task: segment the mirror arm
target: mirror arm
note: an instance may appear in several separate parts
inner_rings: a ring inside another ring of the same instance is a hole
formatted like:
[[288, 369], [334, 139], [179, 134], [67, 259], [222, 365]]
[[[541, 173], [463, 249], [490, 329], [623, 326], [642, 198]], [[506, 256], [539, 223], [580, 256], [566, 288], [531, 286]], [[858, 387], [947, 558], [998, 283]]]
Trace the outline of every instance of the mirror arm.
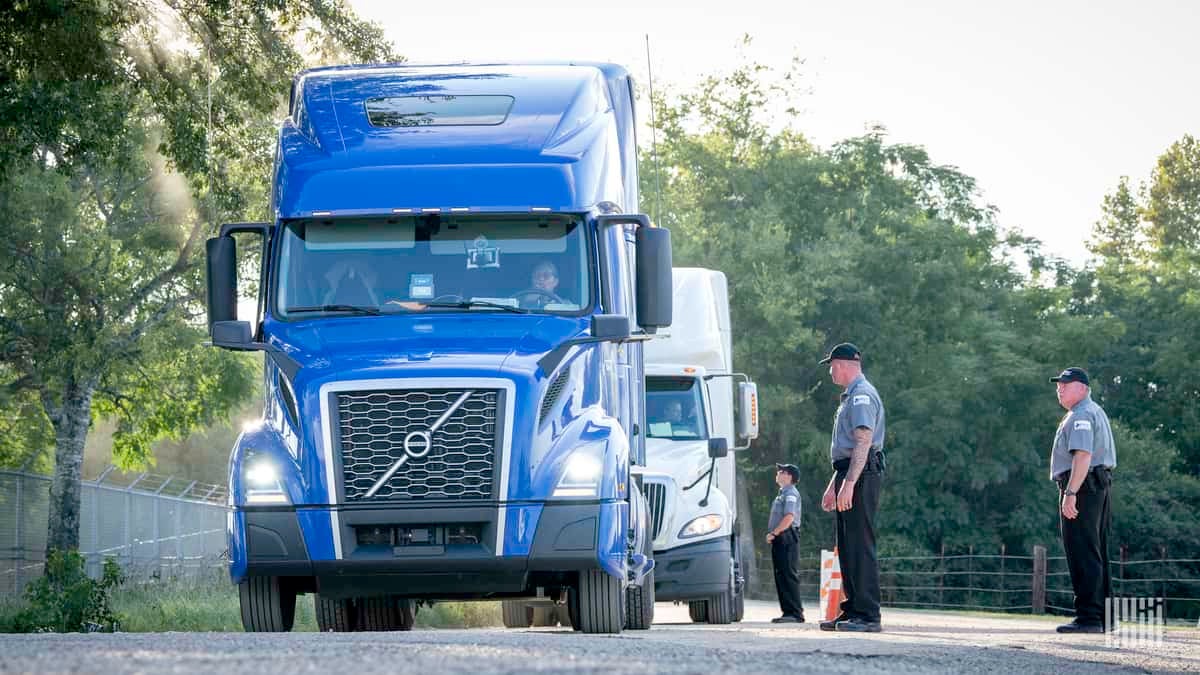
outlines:
[[608, 342], [622, 342], [643, 341], [647, 339], [637, 335], [633, 335], [625, 337], [596, 337], [588, 336], [573, 338], [565, 341], [544, 355], [538, 362], [538, 366], [547, 376], [554, 371], [565, 357], [570, 348], [578, 345]]

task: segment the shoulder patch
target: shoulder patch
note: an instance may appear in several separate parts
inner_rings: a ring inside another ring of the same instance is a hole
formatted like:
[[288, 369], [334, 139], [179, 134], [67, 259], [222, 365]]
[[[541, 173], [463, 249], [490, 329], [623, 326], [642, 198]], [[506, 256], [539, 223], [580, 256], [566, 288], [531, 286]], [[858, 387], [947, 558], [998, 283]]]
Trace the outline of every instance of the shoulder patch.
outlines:
[[797, 497], [794, 495], [788, 495], [785, 501], [789, 503], [797, 501]]
[[862, 394], [853, 396], [852, 401], [852, 405], [865, 405], [870, 404], [870, 396], [868, 395]]
[[1087, 420], [1076, 420], [1074, 422], [1073, 429], [1077, 431], [1085, 430], [1089, 432], [1092, 428], [1091, 422]]

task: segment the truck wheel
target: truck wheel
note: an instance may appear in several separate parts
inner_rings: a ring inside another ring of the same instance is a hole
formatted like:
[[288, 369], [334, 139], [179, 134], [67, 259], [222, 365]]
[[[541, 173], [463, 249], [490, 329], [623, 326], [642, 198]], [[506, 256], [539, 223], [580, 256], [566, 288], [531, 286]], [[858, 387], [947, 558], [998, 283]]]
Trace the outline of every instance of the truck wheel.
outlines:
[[707, 622], [708, 616], [708, 610], [706, 601], [689, 601], [688, 604], [689, 615], [692, 621], [699, 623]]
[[568, 597], [567, 610], [571, 626], [574, 631], [581, 631], [580, 616], [580, 609], [579, 594], [577, 588], [568, 588]]
[[734, 618], [734, 622], [740, 622], [744, 619], [745, 603], [745, 596], [744, 590], [736, 594], [735, 599]]
[[415, 621], [415, 612], [411, 601], [403, 596], [382, 596], [359, 598], [355, 604], [358, 609], [357, 615], [356, 630], [377, 632], [392, 631], [408, 631], [412, 629]]
[[505, 627], [510, 628], [526, 628], [533, 625], [534, 616], [533, 609], [524, 600], [504, 600], [502, 603], [502, 620]]
[[626, 590], [626, 615], [625, 628], [635, 630], [645, 630], [650, 628], [653, 622], [655, 598], [654, 573], [653, 569], [643, 577], [642, 585], [629, 585]]
[[392, 628], [389, 630], [406, 631], [411, 631], [415, 625], [416, 606], [415, 601], [409, 599], [401, 596], [390, 596], [392, 607]]
[[361, 631], [379, 632], [392, 630], [396, 622], [393, 617], [394, 605], [386, 595], [373, 597], [359, 598], [355, 604], [358, 610], [357, 615], [356, 630]]
[[726, 591], [718, 595], [708, 598], [705, 602], [707, 614], [707, 622], [711, 624], [728, 624], [733, 622], [736, 609], [735, 606], [735, 598], [732, 589], [727, 589]]
[[314, 597], [314, 606], [318, 627], [321, 632], [348, 632], [356, 630], [356, 609], [352, 599], [329, 599], [317, 593]]
[[621, 581], [601, 570], [589, 570], [580, 572], [578, 585], [579, 601], [578, 626], [583, 633], [621, 633], [625, 620], [625, 610], [624, 606], [625, 594]]
[[286, 632], [292, 629], [295, 615], [296, 591], [278, 577], [272, 576], [248, 577], [239, 584], [239, 598], [242, 622], [245, 632]]

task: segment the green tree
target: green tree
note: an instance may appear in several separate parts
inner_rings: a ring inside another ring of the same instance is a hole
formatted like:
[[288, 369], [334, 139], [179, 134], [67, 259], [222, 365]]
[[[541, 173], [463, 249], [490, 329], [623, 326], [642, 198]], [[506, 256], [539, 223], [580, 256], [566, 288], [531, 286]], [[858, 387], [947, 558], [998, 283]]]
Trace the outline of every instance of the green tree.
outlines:
[[0, 71], [0, 137], [13, 141], [0, 156], [0, 249], [7, 262], [0, 270], [0, 353], [6, 401], [26, 402], [34, 395], [44, 414], [26, 422], [31, 430], [49, 430], [55, 438], [55, 472], [51, 490], [48, 547], [77, 549], [80, 472], [83, 446], [93, 415], [117, 417], [114, 456], [125, 465], [146, 462], [152, 439], [180, 434], [212, 420], [250, 393], [253, 360], [201, 347], [203, 283], [199, 268], [201, 243], [220, 221], [267, 215], [267, 185], [273, 146], [273, 118], [281, 113], [292, 75], [312, 56], [340, 52], [362, 61], [395, 59], [378, 28], [362, 23], [338, 0], [259, 0], [231, 3], [220, 0], [165, 0], [156, 3], [98, 0], [77, 3], [21, 2], [0, 10], [0, 41], [13, 56]]
[[[905, 550], [1007, 545], [1025, 548], [1052, 533], [1055, 513], [1046, 464], [1050, 436], [1060, 413], [1045, 378], [1058, 369], [1071, 348], [1050, 337], [1080, 336], [1074, 346], [1098, 350], [1107, 332], [1089, 317], [1066, 314], [1062, 306], [1070, 291], [1032, 281], [1018, 270], [1046, 266], [1033, 240], [1000, 233], [992, 223], [992, 209], [979, 200], [974, 180], [951, 167], [936, 164], [921, 147], [888, 144], [881, 128], [822, 151], [793, 129], [795, 119], [772, 120], [764, 113], [790, 108], [786, 101], [799, 93], [797, 77], [779, 78], [755, 65], [703, 81], [696, 91], [658, 102], [664, 212], [658, 220], [673, 230], [677, 263], [722, 268], [729, 277], [737, 363], [761, 383], [763, 434], [754, 449], [738, 458], [745, 477], [750, 481], [755, 521], [762, 522], [772, 494], [773, 461], [793, 460], [803, 468], [802, 491], [809, 502], [804, 527], [820, 546], [832, 545], [832, 518], [820, 517], [815, 506], [829, 478], [829, 431], [840, 393], [816, 361], [831, 344], [851, 339], [867, 352], [866, 372], [881, 390], [889, 411], [888, 444], [891, 463], [880, 520], [886, 546]], [[653, 204], [654, 177], [647, 171], [642, 186]]]

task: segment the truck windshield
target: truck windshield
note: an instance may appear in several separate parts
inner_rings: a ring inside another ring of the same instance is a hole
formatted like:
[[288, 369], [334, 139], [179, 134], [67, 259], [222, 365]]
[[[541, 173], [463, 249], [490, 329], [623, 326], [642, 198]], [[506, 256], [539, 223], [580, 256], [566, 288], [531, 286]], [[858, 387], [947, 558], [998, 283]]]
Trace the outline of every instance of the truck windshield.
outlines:
[[699, 382], [696, 378], [682, 377], [649, 377], [646, 383], [646, 414], [649, 437], [676, 440], [691, 440], [708, 438], [707, 429]]
[[434, 214], [416, 217], [308, 219], [284, 223], [275, 280], [275, 312], [283, 319], [417, 312], [476, 311], [534, 313], [581, 314], [591, 305], [591, 274], [585, 228], [579, 218], [567, 215], [446, 217]]

